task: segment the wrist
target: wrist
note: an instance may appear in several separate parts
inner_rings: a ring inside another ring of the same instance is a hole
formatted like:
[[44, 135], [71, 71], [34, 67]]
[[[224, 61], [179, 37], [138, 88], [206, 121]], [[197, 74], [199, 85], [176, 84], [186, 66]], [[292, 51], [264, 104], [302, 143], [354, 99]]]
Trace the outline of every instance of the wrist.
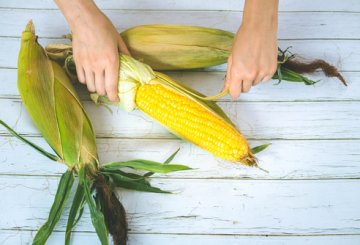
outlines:
[[71, 1], [67, 0], [55, 0], [56, 3], [66, 19], [72, 31], [73, 30], [74, 30], [79, 22], [85, 24], [93, 21], [100, 14], [101, 16], [101, 11], [97, 8], [96, 4], [91, 0], [75, 0]]
[[242, 22], [242, 26], [251, 28], [255, 28], [255, 30], [264, 31], [269, 31], [275, 33], [277, 32], [278, 24], [278, 0], [246, 0], [245, 3]]

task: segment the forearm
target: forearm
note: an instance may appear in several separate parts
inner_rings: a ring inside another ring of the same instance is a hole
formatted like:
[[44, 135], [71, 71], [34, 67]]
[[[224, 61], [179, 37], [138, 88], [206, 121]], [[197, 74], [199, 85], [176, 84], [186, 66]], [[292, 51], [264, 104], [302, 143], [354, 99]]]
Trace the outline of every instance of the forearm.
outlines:
[[71, 29], [73, 29], [79, 21], [86, 25], [87, 19], [93, 18], [97, 15], [102, 13], [101, 12], [96, 5], [92, 0], [55, 0], [55, 2], [65, 17]]
[[278, 8], [279, 0], [246, 0], [245, 3], [242, 23], [257, 29], [265, 29], [272, 32], [276, 35], [278, 24]]

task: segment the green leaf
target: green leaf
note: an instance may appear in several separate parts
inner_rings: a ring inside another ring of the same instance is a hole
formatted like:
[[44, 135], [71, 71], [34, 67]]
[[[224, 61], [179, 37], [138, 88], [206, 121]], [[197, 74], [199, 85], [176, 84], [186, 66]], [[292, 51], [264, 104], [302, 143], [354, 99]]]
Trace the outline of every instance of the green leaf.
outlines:
[[154, 187], [145, 179], [143, 179], [139, 180], [130, 178], [119, 173], [107, 172], [103, 173], [103, 174], [108, 176], [113, 185], [117, 187], [146, 192], [163, 193], [172, 193], [170, 192], [161, 190], [160, 188]]
[[276, 72], [273, 76], [272, 79], [278, 79], [282, 81], [293, 82], [302, 82], [306, 85], [313, 85], [319, 81], [314, 81], [303, 76], [289, 69], [280, 66], [280, 70], [281, 78]]
[[74, 180], [73, 171], [69, 170], [62, 175], [55, 197], [53, 204], [50, 211], [49, 216], [45, 224], [40, 228], [35, 237], [33, 241], [33, 245], [43, 245], [46, 241], [52, 232], [56, 224], [59, 220], [64, 209], [66, 202], [71, 191]]
[[178, 148], [169, 158], [165, 160], [164, 164], [169, 164], [175, 157], [180, 150], [180, 148]]
[[141, 175], [133, 173], [129, 173], [122, 171], [118, 169], [101, 169], [100, 172], [106, 175], [106, 173], [117, 173], [125, 176], [126, 177], [136, 180], [141, 180], [145, 179], [145, 175]]
[[4, 126], [9, 132], [9, 133], [28, 145], [37, 151], [41, 154], [50, 159], [50, 160], [57, 161], [62, 160], [57, 156], [52, 154], [46, 151], [42, 148], [38, 146], [30, 141], [21, 136], [11, 128], [11, 127], [1, 120], [0, 119], [0, 124]]
[[264, 150], [269, 146], [272, 144], [270, 143], [266, 144], [265, 144], [257, 146], [251, 149], [251, 153], [254, 154], [256, 154]]
[[76, 221], [76, 217], [79, 212], [79, 216], [82, 207], [82, 203], [86, 200], [85, 199], [84, 187], [83, 186], [80, 182], [77, 187], [77, 188], [72, 204], [69, 214], [66, 228], [65, 241], [65, 245], [69, 245], [70, 243], [71, 234], [72, 230], [75, 226]]
[[102, 244], [103, 245], [105, 245], [109, 244], [108, 241], [108, 231], [105, 222], [104, 216], [100, 209], [97, 207], [94, 199], [91, 193], [90, 188], [91, 188], [86, 176], [86, 169], [82, 167], [79, 171], [79, 182], [83, 184], [84, 188], [85, 195], [86, 201], [88, 204], [90, 211], [92, 223], [99, 238]]
[[81, 218], [83, 214], [85, 205], [86, 203], [86, 198], [84, 198], [81, 203], [80, 205], [80, 209], [75, 221], [73, 225], [73, 227], [75, 227]]
[[[169, 164], [175, 157], [180, 150], [180, 148], [178, 148], [172, 155], [171, 154], [169, 158], [165, 160], [164, 164]], [[149, 177], [153, 175], [154, 174], [156, 173], [153, 172], [149, 172], [145, 174], [144, 177]]]
[[190, 170], [191, 168], [187, 166], [183, 165], [175, 164], [164, 164], [157, 162], [147, 160], [143, 160], [139, 159], [140, 160], [134, 160], [123, 162], [115, 162], [109, 163], [103, 166], [103, 168], [110, 169], [119, 169], [125, 167], [127, 167], [140, 170], [144, 170], [159, 173], [167, 173], [177, 171], [186, 170]]

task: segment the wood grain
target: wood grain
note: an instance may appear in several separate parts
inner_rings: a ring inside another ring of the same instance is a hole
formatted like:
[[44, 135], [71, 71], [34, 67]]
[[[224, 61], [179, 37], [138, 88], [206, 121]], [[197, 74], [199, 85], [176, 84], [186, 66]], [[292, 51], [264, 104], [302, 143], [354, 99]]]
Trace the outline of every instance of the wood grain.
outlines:
[[[150, 183], [161, 188], [175, 192], [175, 194], [158, 194], [119, 190], [117, 192], [128, 213], [129, 227], [132, 232], [141, 233], [168, 233], [213, 234], [237, 234], [241, 235], [266, 234], [272, 235], [289, 234], [339, 234], [359, 234], [359, 228], [360, 212], [358, 208], [360, 204], [359, 196], [355, 195], [360, 187], [360, 180], [314, 180], [300, 181], [292, 180], [288, 181], [236, 180], [197, 180], [153, 179]], [[42, 224], [47, 216], [58, 182], [58, 178], [51, 177], [7, 176], [0, 176], [0, 183], [2, 212], [0, 218], [0, 229], [16, 229], [20, 226], [24, 229], [35, 229]], [[93, 227], [89, 221], [89, 214], [86, 210], [76, 230], [81, 231], [93, 231]], [[63, 216], [55, 230], [64, 231], [66, 220]], [[16, 214], [11, 210], [17, 210]]]
[[[283, 102], [279, 103], [275, 102], [220, 102], [219, 104], [234, 122], [246, 137], [252, 139], [360, 139], [360, 126], [359, 122], [360, 114], [359, 102], [301, 102], [297, 103], [289, 102]], [[139, 110], [127, 113], [115, 107], [108, 109], [103, 106], [98, 106], [89, 101], [84, 101], [85, 108], [88, 113], [98, 137], [160, 138], [174, 138], [174, 136], [167, 131], [159, 124]], [[28, 135], [39, 135], [27, 114], [20, 100], [0, 99], [0, 118], [4, 118], [7, 123], [15, 127], [20, 133]], [[1, 128], [0, 133], [4, 135], [5, 129]]]
[[[317, 12], [316, 14], [309, 12], [283, 12], [279, 14], [279, 26], [278, 37], [281, 39], [316, 39], [320, 38], [333, 39], [358, 39], [360, 36], [360, 22], [358, 21], [360, 13], [349, 13], [337, 12], [333, 13], [323, 12]], [[160, 10], [148, 11], [145, 15], [142, 10], [106, 10], [104, 12], [111, 20], [116, 28], [121, 31], [133, 26], [147, 24], [157, 24], [161, 23], [166, 24], [197, 25], [222, 29], [234, 32], [238, 29], [241, 22], [242, 16], [241, 12], [225, 11], [172, 11]], [[4, 36], [19, 37], [24, 29], [27, 22], [31, 19], [33, 19], [37, 32], [40, 37], [58, 37], [70, 31], [63, 16], [58, 10], [16, 9], [0, 9], [1, 18], [0, 23], [2, 27], [0, 30], [0, 36]]]
[[[149, 159], [162, 162], [176, 150], [180, 147], [180, 151], [173, 162], [191, 166], [195, 170], [155, 176], [162, 178], [188, 178], [244, 179], [276, 179], [280, 180], [293, 179], [331, 179], [360, 178], [360, 140], [285, 140], [251, 141], [252, 146], [272, 142], [271, 146], [257, 156], [260, 165], [269, 171], [269, 173], [236, 164], [223, 161], [193, 145], [177, 139], [122, 139], [106, 138], [97, 140], [100, 159], [103, 164], [114, 161], [124, 161], [132, 159]], [[59, 175], [67, 169], [64, 165], [50, 161], [12, 137], [0, 137], [0, 175]], [[51, 152], [50, 148], [42, 138], [32, 137], [30, 140]]]
[[[360, 238], [360, 235], [342, 235], [320, 236], [252, 236], [230, 235], [223, 236], [219, 235], [200, 235], [178, 234], [138, 234], [130, 233], [129, 238], [129, 245], [157, 245], [162, 244], [183, 245], [184, 243], [188, 244], [207, 245], [232, 244], [251, 244], [274, 245], [315, 245], [319, 244], [336, 245], [340, 244], [357, 245]], [[2, 245], [25, 244], [31, 243], [32, 239], [34, 235], [34, 231], [25, 231], [21, 230], [15, 231], [0, 230], [0, 242]], [[97, 237], [95, 233], [83, 232], [74, 232], [72, 238], [73, 245], [74, 244], [100, 245]], [[64, 232], [54, 232], [50, 237], [47, 244], [58, 245], [62, 245], [64, 238]]]
[[[161, 9], [166, 10], [212, 10], [217, 11], [222, 10], [241, 11], [243, 8], [244, 0], [225, 0], [221, 1], [213, 0], [179, 1], [169, 0], [156, 1], [150, 0], [134, 0], [130, 1], [126, 0], [95, 0], [96, 4], [102, 9], [130, 9], [153, 10], [157, 10]], [[325, 5], [323, 0], [302, 1], [298, 0], [288, 0], [284, 1], [280, 1], [279, 8], [280, 11], [313, 11], [317, 12], [322, 11], [335, 11], [360, 12], [360, 6], [357, 0], [345, 0], [341, 1], [335, 0], [327, 0]], [[20, 0], [14, 0], [10, 1], [4, 1], [0, 2], [0, 7], [5, 8], [17, 8], [40, 9], [57, 9], [55, 3], [51, 0], [34, 1]]]

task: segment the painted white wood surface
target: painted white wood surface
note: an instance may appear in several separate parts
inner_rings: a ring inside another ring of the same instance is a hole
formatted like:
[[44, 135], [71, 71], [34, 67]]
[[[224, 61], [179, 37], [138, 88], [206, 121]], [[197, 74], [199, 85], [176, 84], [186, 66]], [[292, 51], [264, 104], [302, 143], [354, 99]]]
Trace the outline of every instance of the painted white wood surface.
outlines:
[[[280, 103], [276, 102], [246, 102], [236, 101], [234, 102], [220, 102], [218, 103], [241, 130], [244, 135], [251, 139], [356, 139], [360, 139], [360, 126], [359, 122], [360, 114], [360, 110], [358, 102], [348, 101], [332, 103], [330, 108], [329, 102], [284, 102]], [[109, 110], [102, 106], [96, 105], [90, 101], [84, 101], [84, 107], [88, 113], [98, 137], [121, 137], [144, 138], [174, 138], [175, 136], [170, 133], [159, 124], [155, 122], [145, 114], [138, 110], [129, 113], [117, 108], [113, 108]], [[20, 100], [0, 99], [0, 104], [1, 110], [0, 117], [7, 118], [7, 122], [15, 127], [19, 132], [29, 135], [39, 135], [38, 131], [32, 124]], [[5, 129], [0, 129], [0, 133], [5, 132]]]
[[[174, 194], [165, 194], [143, 193], [119, 189], [117, 193], [127, 211], [131, 232], [138, 233], [175, 233], [214, 234], [225, 235], [229, 234], [246, 235], [267, 234], [271, 235], [286, 234], [309, 235], [330, 234], [357, 234], [359, 230], [360, 210], [359, 211], [360, 199], [353, 196], [359, 190], [360, 184], [358, 180], [252, 180], [196, 179], [161, 179], [155, 178], [150, 182], [155, 186], [175, 192]], [[56, 191], [59, 178], [51, 177], [27, 176], [14, 178], [13, 176], [1, 176], [0, 180], [2, 195], [1, 205], [2, 209], [0, 225], [0, 229], [15, 229], [20, 226], [27, 229], [33, 229], [41, 225], [48, 216], [48, 208]], [[75, 229], [79, 231], [94, 231], [90, 219], [87, 209]], [[56, 230], [65, 231], [67, 219], [63, 216], [60, 220]], [[7, 215], [13, 210], [17, 210], [17, 215]], [[20, 192], [22, 195], [13, 195]]]
[[[134, 0], [130, 1], [126, 0], [97, 0], [96, 3], [102, 9], [130, 9], [153, 10], [212, 10], [216, 11], [221, 10], [232, 11], [242, 11], [244, 0], [225, 0], [221, 1], [215, 0], [179, 1], [171, 0], [155, 1], [149, 0]], [[348, 0], [344, 1], [332, 0], [327, 0], [325, 5], [323, 0], [302, 1], [296, 0], [288, 0], [281, 2], [279, 8], [280, 11], [309, 11], [313, 12], [330, 11], [360, 12], [360, 7], [357, 0]], [[1, 5], [2, 7], [13, 8], [20, 8], [37, 9], [58, 9], [52, 0], [13, 0], [11, 1], [4, 1]]]
[[[355, 235], [339, 236], [335, 235], [327, 236], [312, 236], [308, 237], [298, 236], [237, 236], [211, 235], [206, 235], [162, 234], [131, 234], [129, 238], [130, 244], [145, 245], [154, 245], [165, 244], [180, 245], [187, 244], [208, 245], [231, 244], [244, 244], [267, 245], [286, 245], [290, 244], [295, 245], [315, 245], [319, 244], [336, 245], [342, 244], [353, 245], [358, 245], [358, 243], [360, 236]], [[0, 239], [0, 244], [25, 244], [31, 239], [33, 231], [15, 232], [17, 231], [4, 231]], [[97, 240], [95, 233], [79, 232], [74, 232], [75, 236], [72, 240], [74, 244], [79, 244], [96, 245], [100, 244]], [[63, 240], [64, 232], [56, 232], [48, 239], [48, 244], [58, 245], [63, 244]]]
[[[97, 0], [96, 2], [101, 9], [130, 9], [153, 10], [163, 9], [166, 10], [212, 10], [216, 11], [221, 10], [232, 11], [230, 10], [242, 11], [244, 0], [228, 0], [224, 1], [210, 0], [180, 1], [168, 0], [159, 1], [145, 0], [121, 1], [115, 0]], [[312, 12], [331, 11], [359, 12], [360, 8], [357, 0], [348, 0], [344, 1], [332, 0], [327, 0], [325, 5], [323, 0], [304, 1], [290, 0], [280, 1], [279, 8], [280, 11], [310, 11]], [[57, 8], [53, 1], [49, 0], [43, 0], [29, 1], [19, 0], [5, 1], [0, 1], [0, 8], [18, 8], [41, 9], [55, 9]]]
[[[279, 26], [278, 37], [281, 39], [308, 39], [321, 38], [355, 39], [360, 37], [359, 29], [360, 25], [358, 18], [359, 13], [330, 12], [281, 12], [279, 15]], [[235, 32], [238, 28], [242, 18], [242, 13], [237, 11], [175, 11], [160, 10], [148, 11], [145, 15], [143, 10], [105, 10], [104, 12], [113, 22], [116, 28], [120, 31], [135, 25], [166, 23], [170, 24], [197, 25], [222, 29]], [[36, 30], [38, 35], [44, 37], [58, 37], [69, 32], [65, 19], [59, 10], [15, 9], [0, 9], [0, 14], [2, 18], [0, 21], [1, 26], [0, 33], [1, 36], [20, 36], [28, 20], [33, 19], [34, 24], [38, 26]], [[18, 16], [22, 16], [23, 22], [19, 20]]]
[[[175, 138], [140, 112], [128, 114], [114, 108], [112, 113], [104, 107], [94, 106], [88, 99], [87, 93], [81, 86], [77, 87], [97, 132], [99, 153], [102, 162], [140, 158], [162, 161], [180, 146], [181, 150], [174, 162], [190, 165], [194, 170], [165, 175], [156, 175], [151, 183], [165, 189], [174, 190], [177, 194], [165, 195], [131, 192], [119, 189], [118, 194], [128, 211], [131, 232], [130, 244], [300, 244], [360, 244], [360, 180], [360, 2], [356, 0], [337, 1], [305, 0], [285, 0], [280, 3], [279, 43], [281, 47], [293, 46], [292, 51], [308, 58], [323, 58], [338, 66], [350, 84], [347, 89], [334, 79], [323, 78], [319, 73], [311, 78], [323, 80], [314, 86], [286, 83], [274, 87], [273, 82], [254, 87], [250, 94], [243, 95], [239, 101], [233, 101], [227, 97], [221, 100], [220, 104], [250, 140], [251, 146], [271, 142], [271, 147], [258, 155], [261, 166], [268, 170], [270, 174], [218, 160], [199, 148]], [[50, 162], [0, 129], [0, 244], [29, 244], [36, 230], [45, 219], [54, 195], [59, 175], [65, 170], [64, 166]], [[21, 104], [16, 86], [16, 76], [17, 56], [21, 31], [31, 17], [34, 21], [42, 44], [65, 41], [59, 37], [69, 31], [64, 19], [56, 8], [52, 0], [30, 1], [20, 0], [0, 1], [0, 117], [37, 143], [49, 149], [34, 127]], [[209, 26], [235, 31], [240, 21], [243, 1], [228, 0], [222, 1], [178, 1], [170, 0], [158, 1], [142, 0], [126, 1], [102, 0], [97, 3], [107, 13], [119, 30], [138, 24], [151, 23], [176, 23]], [[220, 90], [226, 65], [189, 72], [169, 72], [172, 76], [209, 95], [215, 94]], [[99, 244], [86, 211], [74, 237], [73, 244]], [[61, 220], [48, 244], [63, 244], [64, 220]]]

